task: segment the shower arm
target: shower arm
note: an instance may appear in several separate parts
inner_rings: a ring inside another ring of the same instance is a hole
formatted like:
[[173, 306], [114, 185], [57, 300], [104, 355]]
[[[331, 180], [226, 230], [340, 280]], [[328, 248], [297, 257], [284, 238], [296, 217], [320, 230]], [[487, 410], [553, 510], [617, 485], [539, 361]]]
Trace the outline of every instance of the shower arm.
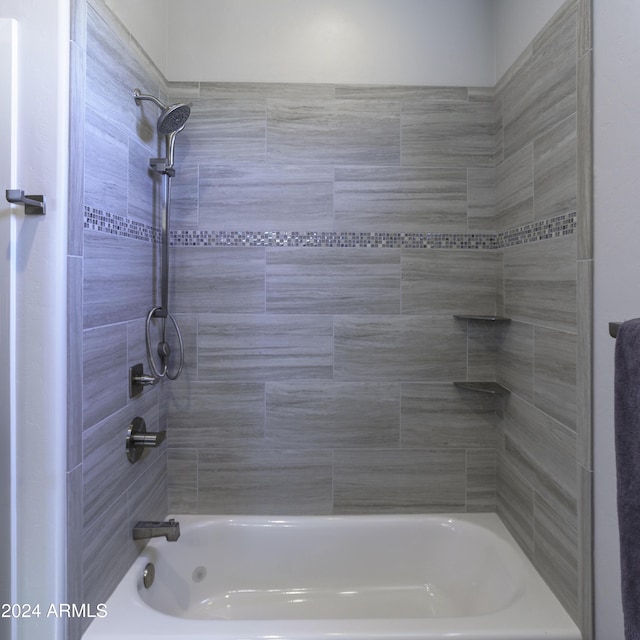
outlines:
[[161, 109], [165, 109], [166, 105], [159, 100], [159, 99], [152, 95], [146, 94], [142, 94], [139, 89], [133, 89], [133, 96], [137, 104], [139, 104], [139, 101], [144, 100], [150, 101], [152, 102]]

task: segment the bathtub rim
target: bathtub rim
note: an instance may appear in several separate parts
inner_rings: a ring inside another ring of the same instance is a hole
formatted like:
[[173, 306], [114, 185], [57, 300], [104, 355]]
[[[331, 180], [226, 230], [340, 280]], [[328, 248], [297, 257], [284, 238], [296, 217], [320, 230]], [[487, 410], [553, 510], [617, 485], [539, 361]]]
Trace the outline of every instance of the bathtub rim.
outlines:
[[[404, 520], [442, 519], [466, 521], [487, 529], [511, 546], [526, 570], [526, 594], [504, 609], [484, 615], [455, 618], [338, 619], [208, 620], [176, 617], [153, 608], [139, 597], [138, 588], [144, 567], [149, 560], [149, 553], [145, 547], [107, 601], [108, 616], [93, 621], [83, 636], [84, 640], [149, 640], [153, 638], [183, 640], [246, 640], [250, 639], [279, 640], [335, 640], [337, 635], [342, 640], [438, 640], [456, 633], [461, 640], [582, 640], [577, 626], [541, 577], [500, 518], [496, 513], [422, 513], [416, 514], [254, 515], [230, 514], [203, 515], [171, 514], [185, 529], [202, 521], [221, 520], [281, 521], [303, 519], [357, 519], [361, 521], [400, 518]], [[530, 597], [535, 597], [544, 608], [544, 614], [529, 608]], [[151, 630], [148, 625], [150, 617], [157, 623]], [[120, 625], [113, 620], [117, 614], [122, 621]], [[478, 625], [493, 625], [482, 630]]]

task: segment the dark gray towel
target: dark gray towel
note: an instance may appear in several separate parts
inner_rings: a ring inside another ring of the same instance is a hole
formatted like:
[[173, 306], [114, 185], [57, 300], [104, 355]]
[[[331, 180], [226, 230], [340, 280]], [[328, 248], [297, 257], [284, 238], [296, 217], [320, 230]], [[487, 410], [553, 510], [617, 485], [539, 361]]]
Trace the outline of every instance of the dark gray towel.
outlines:
[[625, 640], [640, 640], [640, 318], [623, 323], [618, 331], [615, 350], [615, 440], [617, 475], [617, 495], [621, 561], [622, 595], [624, 618]]

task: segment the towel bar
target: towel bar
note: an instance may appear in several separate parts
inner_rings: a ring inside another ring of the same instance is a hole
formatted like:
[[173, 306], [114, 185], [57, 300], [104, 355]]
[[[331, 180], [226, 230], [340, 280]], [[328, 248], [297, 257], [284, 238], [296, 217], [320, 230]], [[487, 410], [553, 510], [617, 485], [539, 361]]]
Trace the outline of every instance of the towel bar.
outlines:
[[617, 338], [618, 331], [622, 323], [620, 322], [610, 322], [609, 325], [609, 333], [611, 337], [616, 338]]

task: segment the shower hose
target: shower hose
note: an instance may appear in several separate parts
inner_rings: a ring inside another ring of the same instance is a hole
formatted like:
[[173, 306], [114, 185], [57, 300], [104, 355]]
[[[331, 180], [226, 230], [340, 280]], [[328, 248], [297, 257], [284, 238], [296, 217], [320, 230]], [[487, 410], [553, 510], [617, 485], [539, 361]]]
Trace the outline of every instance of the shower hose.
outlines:
[[[165, 317], [161, 317], [162, 323], [162, 337], [157, 347], [157, 351], [160, 361], [160, 366], [157, 365], [156, 359], [152, 353], [151, 326], [151, 320], [154, 316], [156, 312], [161, 310], [161, 307], [154, 307], [149, 312], [146, 319], [146, 325], [145, 329], [146, 337], [146, 346], [149, 365], [153, 376], [158, 379], [165, 377], [170, 380], [176, 380], [181, 374], [184, 364], [184, 345], [179, 327], [174, 317], [168, 312]], [[175, 330], [178, 342], [180, 358], [177, 370], [173, 374], [169, 370], [169, 362], [171, 354], [170, 344], [167, 341], [167, 318], [171, 321]]]

